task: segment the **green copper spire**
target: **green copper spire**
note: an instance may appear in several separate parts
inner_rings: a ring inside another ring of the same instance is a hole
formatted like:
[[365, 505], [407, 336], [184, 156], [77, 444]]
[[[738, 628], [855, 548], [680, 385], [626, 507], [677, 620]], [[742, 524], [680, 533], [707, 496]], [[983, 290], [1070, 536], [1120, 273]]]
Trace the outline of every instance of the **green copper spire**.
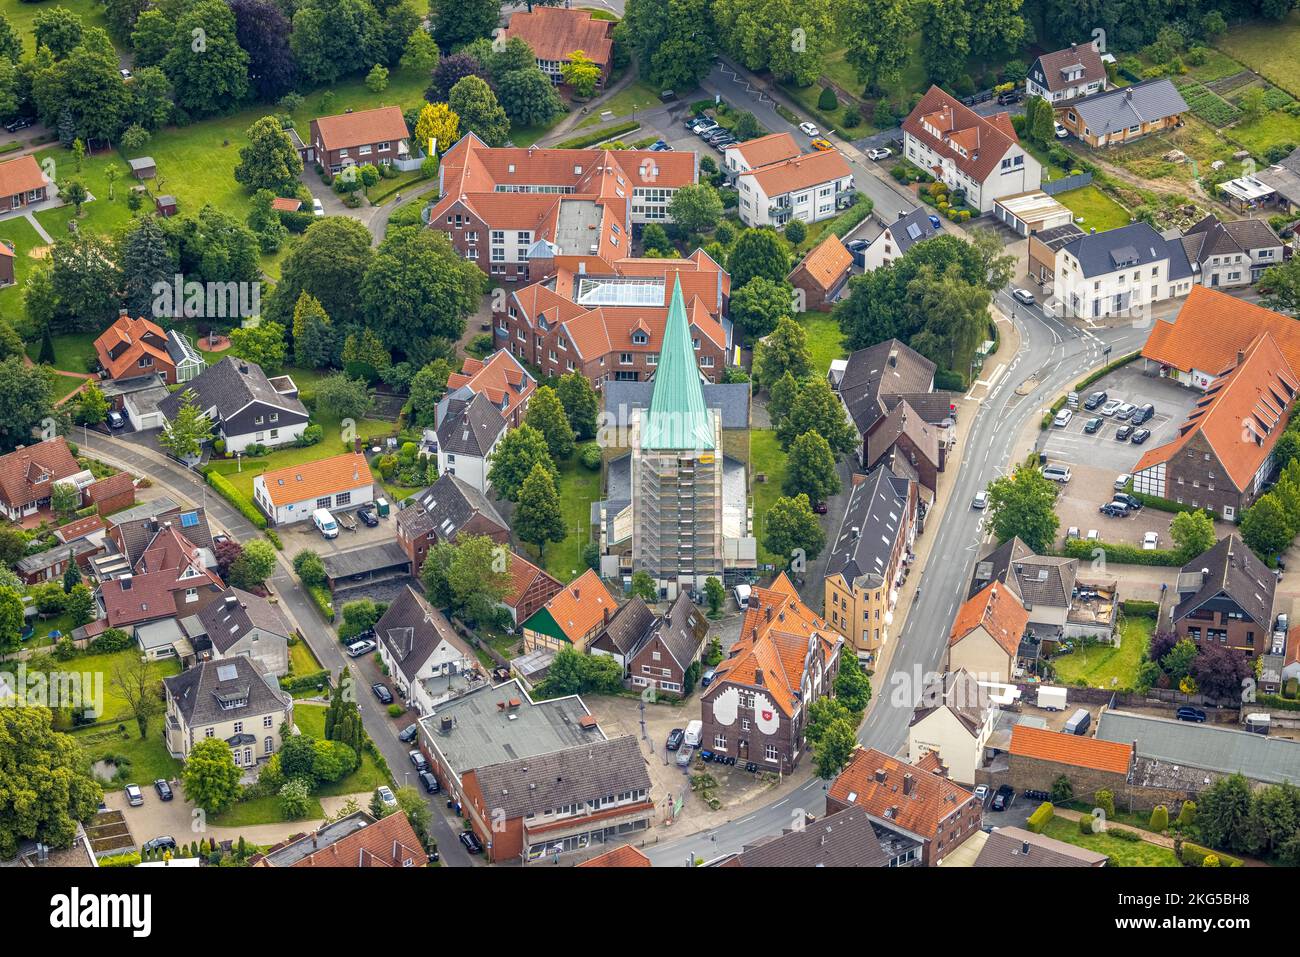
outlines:
[[650, 406], [643, 423], [640, 446], [647, 450], [711, 450], [715, 448], [713, 423], [705, 402], [678, 275], [674, 273], [674, 285], [664, 333], [664, 338], [654, 378], [654, 386]]

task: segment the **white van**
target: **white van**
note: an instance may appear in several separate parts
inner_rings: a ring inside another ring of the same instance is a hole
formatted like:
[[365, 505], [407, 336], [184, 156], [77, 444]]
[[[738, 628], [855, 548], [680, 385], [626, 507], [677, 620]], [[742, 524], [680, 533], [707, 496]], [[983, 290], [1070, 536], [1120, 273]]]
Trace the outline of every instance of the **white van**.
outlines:
[[749, 585], [743, 584], [735, 586], [734, 595], [739, 609], [743, 611], [748, 609], [748, 603], [751, 593], [751, 589]]
[[685, 729], [683, 743], [689, 747], [695, 748], [700, 746], [703, 726], [701, 720], [698, 719], [690, 721]]
[[312, 522], [325, 539], [332, 539], [337, 537], [339, 533], [339, 528], [330, 512], [323, 508], [317, 508], [312, 515]]

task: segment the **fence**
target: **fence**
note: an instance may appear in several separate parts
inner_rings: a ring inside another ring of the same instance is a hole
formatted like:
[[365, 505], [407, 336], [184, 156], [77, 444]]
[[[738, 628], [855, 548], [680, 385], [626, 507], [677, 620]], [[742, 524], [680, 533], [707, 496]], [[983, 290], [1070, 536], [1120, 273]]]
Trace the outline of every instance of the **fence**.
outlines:
[[1083, 172], [1040, 183], [1042, 191], [1051, 196], [1090, 185], [1093, 180], [1093, 174], [1089, 172]]

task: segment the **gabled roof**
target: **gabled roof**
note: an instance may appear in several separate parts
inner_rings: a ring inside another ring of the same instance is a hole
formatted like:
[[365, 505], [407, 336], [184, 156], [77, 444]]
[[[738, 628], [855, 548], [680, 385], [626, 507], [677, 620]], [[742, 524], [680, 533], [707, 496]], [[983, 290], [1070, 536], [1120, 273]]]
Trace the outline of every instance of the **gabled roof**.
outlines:
[[7, 197], [39, 189], [50, 184], [33, 155], [27, 155], [0, 164], [0, 195]]
[[961, 605], [950, 633], [949, 644], [954, 645], [981, 626], [1008, 655], [1015, 655], [1029, 620], [1029, 614], [1010, 589], [994, 581], [982, 591]]
[[889, 570], [889, 562], [900, 538], [905, 534], [909, 522], [910, 480], [896, 476], [887, 466], [880, 466], [851, 488], [842, 523], [826, 566], [826, 577], [840, 576], [851, 586], [863, 580], [867, 587], [881, 587]]
[[1110, 859], [1107, 855], [1013, 826], [1003, 826], [992, 830], [975, 860], [973, 867], [1101, 867]]
[[440, 451], [485, 458], [506, 429], [506, 422], [498, 408], [483, 392], [473, 393], [470, 399], [453, 398], [448, 401], [437, 431]]
[[930, 392], [937, 365], [899, 340], [890, 339], [851, 353], [839, 383], [839, 393], [860, 434], [867, 435], [878, 418], [886, 414], [889, 408], [884, 401], [885, 397], [893, 395]]
[[1132, 471], [1139, 472], [1170, 459], [1198, 435], [1210, 446], [1237, 490], [1245, 491], [1286, 427], [1292, 407], [1300, 394], [1300, 382], [1270, 333], [1264, 332], [1241, 355], [1238, 361], [1215, 378], [1181, 427], [1177, 439], [1145, 452]]
[[217, 598], [205, 604], [196, 616], [214, 647], [223, 653], [255, 629], [269, 634], [287, 638], [292, 634], [292, 630], [278, 609], [263, 597], [232, 587]]
[[899, 829], [927, 840], [932, 839], [940, 829], [941, 824], [974, 799], [972, 793], [939, 774], [928, 772], [874, 749], [859, 749], [828, 790], [828, 797], [842, 804], [859, 806], [885, 827]]
[[778, 161], [740, 173], [740, 177], [750, 177], [760, 186], [764, 194], [770, 199], [783, 195], [852, 176], [852, 170], [842, 155], [836, 150], [809, 153]]
[[[1106, 71], [1097, 48], [1091, 43], [1081, 44], [1075, 43], [1068, 47], [1054, 52], [1041, 55], [1034, 63], [1030, 70], [1030, 77], [1051, 91], [1056, 92], [1072, 86], [1085, 85], [1106, 79]], [[1065, 79], [1074, 67], [1082, 68], [1082, 75], [1072, 80]]]
[[749, 167], [756, 168], [800, 156], [799, 147], [791, 134], [787, 132], [779, 132], [737, 143], [727, 147], [727, 151], [735, 150], [743, 158]]
[[688, 326], [679, 280], [675, 278], [663, 343], [654, 377], [655, 385], [649, 409], [644, 417], [640, 439], [641, 448], [649, 450], [712, 450], [715, 446], [713, 418], [704, 402], [700, 376]]
[[847, 249], [840, 238], [832, 232], [824, 240], [814, 247], [792, 271], [791, 275], [801, 270], [821, 289], [830, 291], [843, 279], [852, 264], [852, 255]]
[[1262, 332], [1268, 332], [1282, 352], [1293, 371], [1300, 370], [1300, 321], [1208, 287], [1194, 285], [1173, 321], [1156, 320], [1142, 352], [1143, 357], [1187, 372], [1196, 369], [1214, 374], [1233, 365], [1238, 351], [1247, 348]]
[[868, 467], [875, 467], [886, 454], [890, 452], [901, 437], [907, 436], [915, 448], [936, 468], [940, 465], [941, 446], [938, 430], [904, 400], [893, 407], [882, 419], [878, 420], [868, 435], [865, 460]]
[[292, 706], [292, 697], [279, 688], [278, 681], [253, 659], [237, 655], [233, 658], [202, 662], [175, 676], [162, 679], [169, 694], [176, 702], [178, 710], [190, 727], [258, 717], [271, 712], [284, 711]]
[[173, 420], [182, 405], [186, 394], [192, 392], [195, 396], [195, 404], [200, 411], [214, 410], [219, 419], [226, 420], [254, 401], [258, 401], [304, 417], [309, 414], [300, 399], [277, 392], [258, 363], [227, 356], [219, 362], [209, 366], [196, 377], [158, 404], [158, 408], [168, 420]]
[[214, 543], [204, 507], [180, 507], [166, 497], [145, 502], [109, 516], [106, 521], [126, 558], [134, 565], [161, 529], [169, 523], [178, 526], [185, 538], [198, 547], [211, 549]]
[[81, 469], [72, 455], [63, 436], [26, 446], [19, 446], [15, 450], [0, 457], [0, 497], [7, 506], [20, 506], [49, 497], [52, 484], [56, 481], [77, 474]]
[[254, 480], [263, 485], [271, 504], [276, 507], [352, 490], [373, 484], [373, 478], [364, 454], [358, 453], [345, 453], [330, 458], [265, 472]]
[[1019, 723], [1011, 729], [1010, 754], [1078, 767], [1119, 774], [1127, 774], [1132, 754], [1131, 745], [1108, 742], [1096, 738], [1042, 729]]
[[1026, 607], [1038, 608], [1044, 606], [1056, 608], [1069, 607], [1078, 571], [1078, 559], [1037, 555], [1018, 537], [1014, 537], [977, 560], [968, 596], [973, 597], [995, 580], [1009, 587]]
[[893, 239], [899, 255], [904, 254], [915, 244], [941, 234], [931, 221], [929, 207], [922, 205], [892, 222], [885, 224], [885, 228]]
[[644, 853], [632, 845], [623, 845], [580, 863], [577, 867], [652, 867], [651, 861]]
[[1125, 130], [1132, 126], [1159, 121], [1188, 111], [1188, 106], [1169, 78], [1158, 78], [1109, 92], [1096, 94], [1076, 101], [1072, 104], [1090, 135], [1101, 136]]
[[[293, 867], [341, 867], [360, 868], [383, 867], [413, 867], [424, 866], [427, 856], [405, 813], [395, 813], [358, 827], [336, 840], [322, 844], [318, 832], [302, 837], [295, 844], [307, 843], [312, 850], [287, 865]], [[272, 861], [276, 852], [268, 852], [267, 859]]]
[[438, 647], [445, 644], [459, 652], [469, 669], [477, 667], [477, 659], [472, 648], [457, 635], [442, 613], [435, 609], [408, 584], [390, 604], [375, 626], [376, 639], [387, 648], [397, 668], [408, 680], [412, 680]]
[[742, 852], [722, 865], [728, 867], [887, 867], [891, 858], [884, 850], [867, 811], [860, 807], [853, 806], [800, 827], [786, 829], [782, 834], [745, 847]]
[[1267, 632], [1271, 630], [1276, 578], [1234, 532], [1221, 539], [1211, 548], [1182, 567], [1178, 582], [1179, 600], [1173, 611], [1173, 621], [1177, 622], [1220, 594], [1226, 595]]
[[569, 8], [537, 7], [530, 12], [518, 11], [511, 16], [503, 41], [518, 37], [527, 42], [538, 59], [559, 62], [567, 61], [574, 51], [582, 51], [595, 63], [603, 65], [611, 62], [613, 43], [612, 34], [613, 22], [593, 19], [590, 11]]
[[[576, 642], [593, 629], [603, 618], [606, 610], [613, 612], [617, 604], [596, 572], [589, 569], [553, 596], [535, 615], [548, 615], [571, 642]], [[530, 627], [531, 617], [524, 627]]]
[[682, 590], [665, 615], [656, 617], [643, 641], [648, 641], [659, 638], [672, 658], [685, 670], [698, 658], [701, 644], [709, 626], [703, 615], [691, 600], [686, 592]]
[[1062, 248], [1061, 252], [1067, 253], [1076, 259], [1084, 276], [1090, 278], [1128, 269], [1139, 269], [1145, 266], [1167, 260], [1182, 252], [1182, 244], [1165, 240], [1155, 229], [1145, 222], [1139, 222], [1096, 233], [1082, 234]]
[[651, 783], [637, 739], [630, 734], [611, 739], [594, 741], [553, 752], [480, 767], [471, 773], [475, 776], [486, 807], [507, 820], [572, 804], [580, 805], [618, 793], [642, 790], [649, 792]]
[[127, 315], [121, 315], [93, 342], [99, 362], [114, 380], [128, 373], [139, 374], [139, 360], [146, 355], [156, 362], [171, 366], [173, 362], [167, 348], [167, 334], [157, 324], [146, 318], [132, 318]]
[[591, 644], [596, 647], [615, 652], [629, 659], [633, 653], [642, 643], [645, 636], [653, 626], [656, 619], [655, 614], [640, 596], [634, 596], [615, 612], [601, 633]]
[[999, 167], [1001, 160], [1018, 141], [1014, 131], [1005, 121], [997, 121], [979, 115], [936, 86], [932, 86], [902, 124], [904, 131], [922, 141], [934, 152], [951, 160], [957, 168], [981, 184]]
[[728, 657], [715, 668], [715, 680], [706, 691], [706, 697], [727, 682], [750, 686], [762, 685], [785, 715], [792, 716], [801, 703], [810, 650], [814, 642], [820, 642], [827, 661], [844, 641], [822, 618], [804, 604], [787, 576], [782, 572], [768, 589], [757, 586], [753, 588], [738, 640], [730, 648]]
[[409, 537], [415, 538], [434, 531], [441, 542], [454, 540], [462, 528], [478, 514], [504, 531], [508, 527], [490, 500], [479, 490], [448, 472], [442, 475], [432, 486], [417, 495], [397, 513], [397, 524]]
[[508, 417], [521, 403], [526, 402], [536, 388], [536, 380], [509, 351], [503, 349], [495, 352], [484, 361], [466, 356], [460, 373], [453, 373], [448, 377], [447, 388], [450, 393], [465, 388], [471, 392], [485, 394], [502, 415]]
[[939, 709], [947, 708], [972, 735], [976, 735], [983, 725], [991, 703], [988, 696], [973, 676], [962, 667], [954, 671], [929, 675], [922, 690], [920, 701], [910, 720], [909, 727], [914, 726]]
[[392, 106], [328, 116], [318, 117], [315, 122], [325, 149], [334, 150], [386, 141], [400, 141], [408, 136], [407, 127], [400, 107]]
[[548, 583], [548, 587], [557, 591], [563, 586], [560, 582], [516, 552], [509, 552], [507, 558], [507, 573], [510, 577], [509, 588], [501, 603], [514, 609], [523, 600], [527, 592], [539, 578]]

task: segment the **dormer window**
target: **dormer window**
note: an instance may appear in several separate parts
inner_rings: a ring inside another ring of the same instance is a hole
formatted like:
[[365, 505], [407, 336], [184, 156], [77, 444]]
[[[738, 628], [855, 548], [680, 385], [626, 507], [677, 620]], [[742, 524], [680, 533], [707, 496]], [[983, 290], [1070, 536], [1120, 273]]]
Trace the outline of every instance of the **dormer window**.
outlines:
[[648, 344], [648, 337], [646, 333], [639, 330], [633, 333], [632, 340], [635, 345], [644, 345]]

